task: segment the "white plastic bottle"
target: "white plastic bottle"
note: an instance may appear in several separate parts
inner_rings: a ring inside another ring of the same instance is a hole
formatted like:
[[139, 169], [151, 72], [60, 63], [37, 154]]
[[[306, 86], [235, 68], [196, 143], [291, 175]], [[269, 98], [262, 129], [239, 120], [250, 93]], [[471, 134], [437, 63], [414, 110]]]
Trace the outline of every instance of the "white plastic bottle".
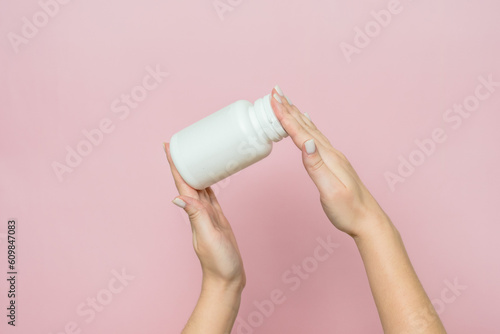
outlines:
[[261, 160], [270, 154], [273, 142], [277, 142], [288, 136], [275, 115], [271, 105], [270, 94], [257, 100], [253, 104], [248, 101], [240, 100], [204, 118], [173, 135], [170, 141], [170, 150], [173, 161], [181, 176], [191, 187], [201, 190]]

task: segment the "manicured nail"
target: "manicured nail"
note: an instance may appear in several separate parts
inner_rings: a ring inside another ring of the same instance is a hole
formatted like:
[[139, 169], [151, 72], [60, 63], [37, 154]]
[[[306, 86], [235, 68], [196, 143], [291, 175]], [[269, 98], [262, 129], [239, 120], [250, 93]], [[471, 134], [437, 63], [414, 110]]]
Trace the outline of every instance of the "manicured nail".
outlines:
[[311, 121], [312, 121], [308, 113], [304, 113], [304, 117], [305, 116]]
[[185, 208], [186, 207], [186, 203], [181, 199], [180, 198], [176, 198], [171, 202], [174, 204], [182, 208]]
[[311, 139], [305, 142], [306, 153], [310, 155], [314, 153], [316, 150], [316, 146], [314, 142], [314, 139]]
[[280, 97], [275, 93], [274, 92], [273, 96], [281, 105], [282, 103], [282, 101]]
[[286, 100], [287, 100], [289, 105], [292, 106], [293, 104], [291, 100], [286, 96], [285, 95]]
[[277, 84], [275, 87], [274, 87], [277, 92], [280, 96], [284, 96], [284, 95], [281, 89]]

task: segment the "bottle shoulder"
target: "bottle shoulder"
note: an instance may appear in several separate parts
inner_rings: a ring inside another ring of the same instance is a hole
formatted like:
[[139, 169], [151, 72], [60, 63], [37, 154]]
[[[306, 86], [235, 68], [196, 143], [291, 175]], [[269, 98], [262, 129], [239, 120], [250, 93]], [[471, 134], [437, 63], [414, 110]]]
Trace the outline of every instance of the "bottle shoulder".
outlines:
[[249, 102], [251, 101], [243, 100], [238, 100], [234, 102], [233, 102], [230, 106], [234, 108], [234, 109], [246, 111], [251, 107], [253, 107], [253, 103]]

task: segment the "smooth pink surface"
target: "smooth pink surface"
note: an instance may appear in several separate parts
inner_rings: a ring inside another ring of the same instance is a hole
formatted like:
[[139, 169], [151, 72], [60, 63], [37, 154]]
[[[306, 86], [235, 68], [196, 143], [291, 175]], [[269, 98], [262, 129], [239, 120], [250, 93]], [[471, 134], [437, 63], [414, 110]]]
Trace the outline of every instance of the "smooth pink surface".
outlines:
[[[492, 0], [473, 1], [457, 0], [402, 0], [390, 23], [348, 62], [341, 50], [341, 43], [354, 44], [355, 27], [363, 28], [373, 20], [371, 13], [396, 4], [390, 1], [231, 1], [233, 10], [218, 15], [212, 1], [69, 1], [15, 52], [8, 33], [22, 34], [23, 17], [30, 19], [41, 10], [38, 1], [0, 1], [0, 268], [1, 333], [72, 333], [75, 325], [84, 333], [180, 333], [195, 304], [200, 289], [200, 266], [191, 245], [191, 233], [184, 212], [169, 202], [177, 195], [161, 145], [172, 133], [239, 99], [254, 100], [269, 93], [276, 82], [301, 110], [308, 113], [339, 150], [343, 151], [401, 232], [417, 273], [450, 333], [498, 333], [500, 289], [499, 213], [500, 163], [500, 86], [455, 129], [442, 118], [446, 111], [475, 93], [480, 76], [500, 82], [500, 2]], [[383, 333], [361, 261], [353, 242], [332, 227], [321, 210], [316, 190], [303, 169], [299, 152], [289, 140], [278, 143], [269, 158], [214, 187], [239, 241], [248, 280], [234, 333]], [[18, 219], [18, 288], [16, 329], [6, 325], [6, 227], [8, 218]], [[431, 137], [434, 128], [442, 128], [447, 139], [392, 192], [383, 174], [397, 171], [400, 155], [406, 159], [418, 148], [414, 141]], [[86, 138], [81, 131], [98, 128], [102, 121], [112, 128], [71, 173], [65, 173], [60, 183], [51, 164], [64, 163], [68, 147], [74, 149]], [[112, 103], [142, 83], [148, 68], [171, 73], [128, 114], [113, 112]], [[315, 269], [311, 261], [319, 239], [330, 237], [339, 246]], [[280, 304], [261, 312], [257, 306], [277, 289], [283, 293]], [[307, 265], [311, 272], [304, 280], [288, 271], [295, 265]], [[106, 304], [91, 318], [87, 298], [96, 298]], [[113, 271], [133, 276], [119, 292]], [[447, 287], [455, 281], [466, 288], [454, 292]], [[240, 328], [242, 321], [250, 323], [251, 331]], [[286, 281], [295, 276], [295, 284]]]

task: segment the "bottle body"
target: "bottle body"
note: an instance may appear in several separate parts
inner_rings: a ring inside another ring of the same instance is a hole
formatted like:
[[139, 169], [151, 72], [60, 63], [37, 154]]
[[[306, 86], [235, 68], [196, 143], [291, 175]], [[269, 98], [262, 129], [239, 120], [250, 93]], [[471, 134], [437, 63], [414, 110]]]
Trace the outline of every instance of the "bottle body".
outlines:
[[[278, 141], [285, 137], [286, 133], [278, 122], [270, 105], [270, 95], [256, 101], [255, 105], [245, 100], [238, 101], [204, 118], [173, 135], [170, 142], [170, 149], [173, 162], [186, 183], [196, 189], [203, 189], [259, 161], [269, 155], [272, 149], [273, 141]], [[278, 129], [278, 134], [274, 128]]]

